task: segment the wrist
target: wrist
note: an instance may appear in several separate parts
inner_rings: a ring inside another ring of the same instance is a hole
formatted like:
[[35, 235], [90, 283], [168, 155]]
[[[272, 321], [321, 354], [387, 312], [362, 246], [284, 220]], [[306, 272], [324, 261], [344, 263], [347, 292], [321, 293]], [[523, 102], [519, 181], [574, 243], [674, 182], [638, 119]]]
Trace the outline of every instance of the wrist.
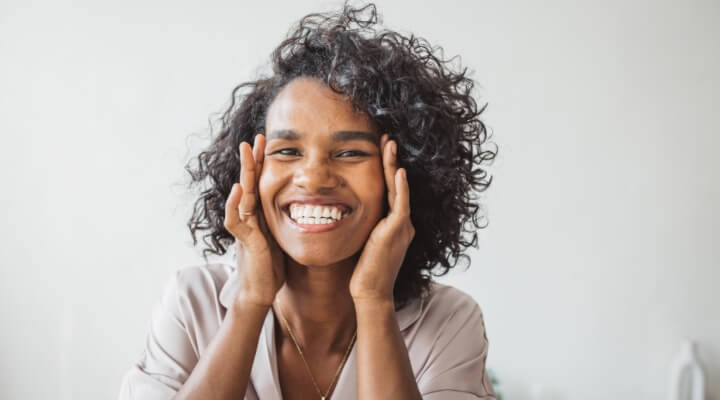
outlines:
[[224, 331], [228, 335], [233, 336], [240, 332], [254, 332], [259, 333], [267, 317], [269, 311], [269, 307], [262, 307], [251, 304], [239, 303], [237, 302], [229, 306], [223, 321]]
[[268, 304], [265, 302], [260, 302], [246, 296], [242, 296], [235, 299], [232, 304], [228, 311], [236, 315], [266, 315], [270, 308], [272, 303]]
[[353, 301], [357, 312], [364, 310], [375, 311], [392, 310], [394, 313], [394, 298], [391, 296], [354, 296]]
[[392, 298], [360, 298], [355, 300], [354, 298], [356, 318], [359, 330], [363, 327], [366, 329], [371, 326], [376, 327], [393, 322], [397, 323], [396, 319], [396, 315]]
[[383, 303], [389, 301], [394, 301], [393, 291], [393, 287], [388, 285], [380, 285], [360, 287], [361, 286], [351, 281], [350, 290], [350, 294], [355, 302]]
[[243, 276], [241, 276], [234, 302], [241, 306], [246, 306], [265, 307], [267, 308], [271, 307], [277, 294], [278, 290], [265, 284], [259, 283], [254, 283], [249, 281]]

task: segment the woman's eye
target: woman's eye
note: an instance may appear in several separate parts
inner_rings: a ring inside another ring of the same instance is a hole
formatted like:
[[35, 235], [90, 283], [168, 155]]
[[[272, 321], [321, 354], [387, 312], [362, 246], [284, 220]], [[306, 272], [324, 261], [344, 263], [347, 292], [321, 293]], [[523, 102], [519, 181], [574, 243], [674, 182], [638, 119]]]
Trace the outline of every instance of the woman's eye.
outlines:
[[275, 151], [271, 153], [271, 155], [275, 155], [292, 156], [296, 156], [300, 153], [296, 150], [298, 149], [290, 148], [284, 148]]
[[368, 155], [368, 153], [360, 151], [355, 150], [351, 150], [349, 151], [344, 151], [338, 154], [338, 157], [360, 157]]
[[[295, 157], [302, 156], [299, 150], [295, 148], [283, 148], [267, 153], [272, 156]], [[337, 153], [336, 157], [341, 158], [351, 158], [368, 156], [370, 154], [364, 151], [354, 150], [348, 150]]]

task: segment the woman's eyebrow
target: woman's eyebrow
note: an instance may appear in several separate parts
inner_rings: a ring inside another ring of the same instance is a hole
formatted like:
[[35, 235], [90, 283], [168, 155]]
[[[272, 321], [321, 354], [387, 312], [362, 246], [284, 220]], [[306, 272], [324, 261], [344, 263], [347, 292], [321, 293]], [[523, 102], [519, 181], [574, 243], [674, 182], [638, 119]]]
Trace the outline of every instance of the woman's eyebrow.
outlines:
[[[363, 140], [378, 145], [379, 143], [379, 139], [376, 134], [366, 131], [343, 130], [334, 132], [331, 137], [333, 141], [340, 141]], [[267, 137], [267, 140], [279, 139], [288, 140], [299, 140], [301, 136], [299, 133], [291, 129], [279, 129], [270, 132]]]
[[279, 139], [288, 140], [297, 140], [301, 137], [298, 133], [291, 129], [279, 129], [270, 132], [267, 136], [267, 140]]
[[337, 131], [332, 134], [333, 141], [343, 141], [362, 140], [367, 141], [375, 145], [379, 145], [379, 139], [375, 133], [364, 131]]

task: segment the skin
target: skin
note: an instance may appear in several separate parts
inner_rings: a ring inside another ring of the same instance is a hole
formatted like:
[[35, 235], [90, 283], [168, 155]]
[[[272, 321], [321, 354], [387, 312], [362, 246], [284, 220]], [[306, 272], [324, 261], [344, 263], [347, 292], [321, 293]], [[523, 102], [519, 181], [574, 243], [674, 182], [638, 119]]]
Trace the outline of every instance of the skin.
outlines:
[[[315, 79], [299, 78], [285, 86], [271, 104], [266, 120], [267, 142], [263, 135], [256, 136], [254, 149], [244, 142], [240, 147], [242, 172], [227, 201], [225, 227], [237, 238], [239, 274], [238, 291], [220, 330], [176, 398], [238, 398], [245, 393], [262, 323], [269, 308], [284, 316], [302, 347], [313, 376], [323, 392], [329, 387], [354, 333], [357, 329], [358, 399], [420, 399], [419, 393], [394, 312], [393, 285], [414, 232], [410, 219], [409, 192], [405, 171], [396, 166], [396, 143], [377, 132], [365, 116], [354, 111], [349, 101]], [[284, 326], [277, 324], [278, 371], [284, 399], [306, 399], [319, 397], [296, 348]], [[289, 220], [285, 207], [291, 200], [312, 203], [322, 200], [344, 203], [353, 211], [334, 229], [324, 232], [305, 232]]]

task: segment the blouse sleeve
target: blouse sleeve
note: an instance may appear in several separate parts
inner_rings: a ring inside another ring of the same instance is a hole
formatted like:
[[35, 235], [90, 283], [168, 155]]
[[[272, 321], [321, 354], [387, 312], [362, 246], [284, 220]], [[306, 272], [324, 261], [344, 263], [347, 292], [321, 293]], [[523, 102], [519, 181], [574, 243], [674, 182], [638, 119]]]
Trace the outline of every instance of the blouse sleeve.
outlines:
[[160, 400], [171, 399], [177, 392], [188, 377], [198, 360], [198, 356], [186, 327], [186, 321], [181, 308], [178, 288], [179, 272], [166, 285], [161, 301], [154, 308], [149, 331], [141, 357], [123, 377], [119, 396], [119, 400]]
[[496, 400], [495, 394], [486, 369], [486, 361], [488, 353], [488, 343], [481, 309], [473, 299], [463, 294], [453, 305], [453, 313], [442, 322], [428, 355], [426, 367], [418, 380], [418, 386], [423, 398], [427, 400]]

